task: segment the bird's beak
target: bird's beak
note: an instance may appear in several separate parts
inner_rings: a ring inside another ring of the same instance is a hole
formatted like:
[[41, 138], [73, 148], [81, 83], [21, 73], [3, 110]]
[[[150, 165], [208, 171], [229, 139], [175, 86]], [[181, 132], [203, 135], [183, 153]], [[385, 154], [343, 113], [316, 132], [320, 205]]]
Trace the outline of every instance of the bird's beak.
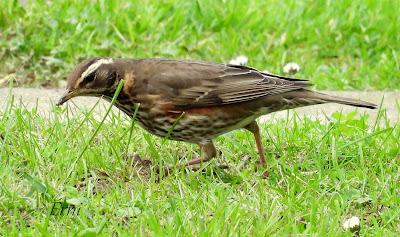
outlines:
[[74, 93], [74, 92], [67, 89], [59, 100], [56, 105], [59, 106], [60, 106], [70, 99], [74, 97], [76, 93]]

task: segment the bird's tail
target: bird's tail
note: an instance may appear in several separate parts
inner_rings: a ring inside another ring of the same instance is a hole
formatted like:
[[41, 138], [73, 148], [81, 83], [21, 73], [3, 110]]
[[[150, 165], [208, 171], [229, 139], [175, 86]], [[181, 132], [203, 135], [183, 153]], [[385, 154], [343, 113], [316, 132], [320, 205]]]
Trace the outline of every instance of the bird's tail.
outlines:
[[333, 96], [314, 91], [312, 91], [304, 89], [305, 96], [303, 93], [303, 97], [316, 101], [322, 101], [319, 103], [331, 103], [329, 102], [343, 104], [352, 106], [361, 107], [372, 109], [376, 109], [378, 105], [360, 100], [335, 96]]

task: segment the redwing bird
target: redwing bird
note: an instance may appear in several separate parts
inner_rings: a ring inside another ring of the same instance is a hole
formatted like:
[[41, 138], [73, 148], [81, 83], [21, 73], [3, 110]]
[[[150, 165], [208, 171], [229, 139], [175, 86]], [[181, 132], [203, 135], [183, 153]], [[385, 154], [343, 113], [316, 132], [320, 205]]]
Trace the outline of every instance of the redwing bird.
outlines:
[[127, 59], [94, 58], [82, 61], [68, 77], [67, 90], [58, 103], [59, 105], [76, 96], [100, 96], [110, 101], [115, 92], [120, 80], [125, 80], [124, 86], [118, 97], [115, 105], [129, 116], [134, 116], [135, 106], [139, 105], [135, 118], [140, 126], [152, 134], [174, 140], [194, 143], [199, 145], [202, 152], [200, 157], [186, 162], [186, 166], [192, 165], [207, 161], [216, 156], [216, 150], [212, 140], [218, 136], [236, 129], [245, 128], [254, 134], [259, 156], [259, 163], [265, 164], [264, 150], [261, 143], [260, 132], [256, 119], [262, 115], [277, 111], [304, 106], [327, 103], [331, 102], [372, 109], [377, 108], [375, 104], [362, 101], [328, 95], [306, 89], [311, 84], [306, 80], [295, 79], [261, 72], [253, 68], [244, 66], [219, 64], [195, 61], [185, 61], [161, 59]]

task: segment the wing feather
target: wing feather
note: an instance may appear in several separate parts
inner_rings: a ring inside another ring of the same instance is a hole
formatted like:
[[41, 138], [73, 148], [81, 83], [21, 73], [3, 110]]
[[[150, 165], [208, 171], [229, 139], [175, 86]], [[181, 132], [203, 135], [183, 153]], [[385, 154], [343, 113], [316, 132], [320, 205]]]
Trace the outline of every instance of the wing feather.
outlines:
[[308, 81], [300, 79], [289, 78], [268, 73], [263, 73], [253, 68], [242, 66], [207, 63], [201, 63], [189, 61], [161, 61], [156, 64], [158, 72], [153, 75], [153, 88], [157, 91], [161, 90], [177, 108], [190, 108], [210, 106], [216, 106], [243, 102], [257, 99], [261, 97], [277, 95], [301, 89], [311, 85]]

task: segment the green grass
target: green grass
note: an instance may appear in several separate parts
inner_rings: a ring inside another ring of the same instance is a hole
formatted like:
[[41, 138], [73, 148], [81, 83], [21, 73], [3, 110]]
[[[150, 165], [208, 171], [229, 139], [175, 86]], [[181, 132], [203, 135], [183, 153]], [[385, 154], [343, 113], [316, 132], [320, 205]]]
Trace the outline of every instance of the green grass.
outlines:
[[311, 79], [318, 89], [343, 90], [360, 89], [376, 90], [400, 89], [400, 65], [399, 61], [400, 39], [400, 3], [394, 0], [314, 1], [279, 0], [263, 1], [216, 1], [212, 0], [196, 1], [175, 1], [171, 0], [157, 1], [146, 0], [129, 3], [125, 1], [24, 1], [10, 0], [0, 2], [0, 84], [5, 85], [9, 79], [14, 79], [19, 86], [63, 86], [62, 81], [77, 62], [85, 58], [94, 56], [187, 58], [219, 62], [225, 62], [234, 57], [242, 54], [248, 56], [250, 65], [262, 70], [266, 69], [275, 73], [282, 73], [282, 68], [287, 62], [294, 61], [301, 65], [302, 69], [296, 76]]
[[[262, 177], [264, 169], [254, 164], [258, 157], [252, 135], [244, 131], [234, 131], [216, 139], [217, 148], [223, 153], [220, 157], [206, 164], [203, 171], [178, 171], [156, 183], [154, 172], [148, 181], [137, 175], [129, 157], [136, 153], [156, 164], [176, 164], [179, 156], [189, 159], [198, 156], [198, 147], [185, 143], [168, 141], [152, 136], [135, 125], [129, 144], [131, 121], [122, 114], [111, 112], [104, 125], [100, 127], [101, 119], [86, 110], [71, 114], [69, 107], [55, 108], [49, 114], [41, 114], [35, 109], [29, 109], [10, 99], [0, 118], [0, 235], [39, 235], [49, 236], [72, 235], [77, 236], [114, 235], [121, 236], [260, 236], [298, 234], [325, 236], [353, 236], [351, 232], [342, 230], [341, 225], [346, 219], [354, 215], [361, 218], [361, 236], [395, 236], [399, 234], [400, 218], [399, 184], [400, 180], [400, 129], [398, 121], [390, 125], [382, 109], [378, 121], [370, 123], [366, 115], [336, 113], [330, 116], [331, 121], [327, 123], [291, 115], [285, 119], [262, 125], [263, 142], [267, 152], [270, 176], [267, 180]], [[241, 164], [247, 155], [251, 157], [250, 163], [240, 169]], [[87, 150], [80, 156], [96, 131], [98, 132]], [[228, 164], [230, 168], [226, 170], [219, 169], [219, 164]]]
[[[131, 120], [113, 110], [101, 127], [102, 119], [86, 110], [72, 114], [68, 107], [56, 108], [46, 115], [10, 99], [0, 111], [0, 235], [89, 236], [104, 235], [177, 236], [260, 236], [297, 234], [324, 236], [354, 236], [351, 232], [342, 230], [341, 224], [351, 216], [361, 217], [361, 236], [397, 236], [400, 231], [400, 130], [399, 121], [388, 122], [383, 109], [377, 121], [370, 122], [366, 115], [336, 113], [328, 116], [332, 120], [328, 123], [290, 115], [286, 119], [261, 125], [264, 145], [267, 150], [270, 178], [262, 178], [265, 169], [256, 165], [257, 155], [252, 135], [245, 131], [234, 131], [215, 140], [222, 155], [206, 164], [203, 170], [192, 172], [188, 170], [177, 171], [157, 183], [154, 172], [148, 179], [137, 174], [130, 158], [136, 153], [158, 165], [175, 164], [199, 155], [197, 146], [180, 142], [173, 142], [154, 137], [136, 126], [131, 130]], [[280, 74], [284, 65], [293, 60], [303, 68], [296, 76], [311, 79], [317, 89], [345, 90], [358, 89], [400, 90], [400, 24], [400, 7], [397, 1], [354, 0], [320, 1], [271, 0], [248, 3], [241, 1], [152, 1], [148, 0], [129, 3], [121, 1], [25, 1], [0, 1], [0, 87], [12, 81], [18, 86], [63, 86], [66, 75], [78, 61], [91, 56], [186, 58], [219, 62], [225, 62], [239, 55], [247, 55], [250, 66]], [[246, 156], [251, 156], [250, 163], [242, 167]], [[220, 164], [228, 164], [230, 169], [220, 170]]]

